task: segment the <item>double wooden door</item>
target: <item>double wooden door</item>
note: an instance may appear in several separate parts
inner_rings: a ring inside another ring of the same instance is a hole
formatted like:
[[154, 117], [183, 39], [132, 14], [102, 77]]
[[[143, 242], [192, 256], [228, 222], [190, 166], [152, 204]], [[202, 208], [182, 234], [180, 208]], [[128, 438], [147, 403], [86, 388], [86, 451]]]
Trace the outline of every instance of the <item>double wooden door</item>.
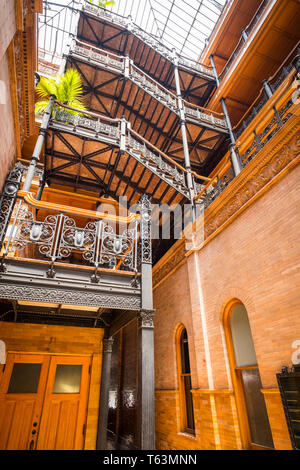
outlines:
[[78, 450], [83, 449], [89, 384], [90, 357], [83, 357], [8, 353], [5, 369], [0, 381], [0, 450], [36, 450]]

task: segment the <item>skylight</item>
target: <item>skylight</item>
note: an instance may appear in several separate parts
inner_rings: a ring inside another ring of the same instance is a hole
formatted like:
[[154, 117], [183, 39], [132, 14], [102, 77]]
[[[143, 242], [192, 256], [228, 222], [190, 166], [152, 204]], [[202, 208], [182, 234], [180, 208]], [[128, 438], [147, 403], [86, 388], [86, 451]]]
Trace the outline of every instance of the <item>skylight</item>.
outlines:
[[[209, 37], [219, 17], [226, 0], [116, 0], [115, 5], [107, 9], [126, 17], [131, 15], [133, 22], [149, 33], [155, 36], [169, 48], [175, 48], [179, 54], [191, 59], [197, 60], [205, 44], [205, 39]], [[78, 9], [84, 0], [44, 0], [43, 14], [39, 14], [39, 42], [40, 56], [50, 62], [58, 63], [68, 41], [69, 33], [74, 34], [78, 20]], [[97, 0], [93, 0], [92, 4], [97, 5]]]
[[134, 22], [143, 29], [159, 38], [165, 45], [171, 48], [175, 48], [180, 55], [197, 60], [205, 44], [205, 39], [209, 37], [219, 17], [226, 0], [147, 0], [143, 1], [137, 0], [118, 0], [115, 5], [109, 9], [123, 16], [131, 15]]

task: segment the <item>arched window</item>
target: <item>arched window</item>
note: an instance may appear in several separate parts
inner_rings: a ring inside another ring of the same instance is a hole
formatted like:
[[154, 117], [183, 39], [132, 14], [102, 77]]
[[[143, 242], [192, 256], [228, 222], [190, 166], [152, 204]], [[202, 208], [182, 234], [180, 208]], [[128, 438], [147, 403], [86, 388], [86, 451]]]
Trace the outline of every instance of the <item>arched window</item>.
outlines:
[[183, 431], [194, 433], [195, 428], [194, 423], [194, 419], [193, 402], [191, 390], [191, 377], [189, 353], [187, 332], [184, 326], [182, 325], [178, 328], [176, 341], [177, 343], [177, 361], [178, 365], [179, 387], [181, 411], [181, 426]]
[[265, 402], [261, 391], [262, 387], [253, 340], [246, 308], [238, 301], [234, 301], [227, 309], [225, 313], [225, 330], [232, 372], [233, 384], [235, 391], [239, 416], [243, 446], [250, 449], [267, 448], [274, 448]]

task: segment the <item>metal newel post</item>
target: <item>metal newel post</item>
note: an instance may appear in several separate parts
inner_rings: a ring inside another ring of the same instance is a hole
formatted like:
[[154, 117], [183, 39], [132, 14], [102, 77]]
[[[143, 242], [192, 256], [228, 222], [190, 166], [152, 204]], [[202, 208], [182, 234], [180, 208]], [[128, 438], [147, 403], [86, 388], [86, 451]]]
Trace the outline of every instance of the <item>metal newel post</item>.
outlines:
[[[235, 144], [236, 142], [232, 127], [225, 100], [223, 97], [220, 101], [223, 109], [224, 115], [229, 132], [231, 143], [229, 147], [232, 166], [234, 176], [237, 176], [241, 171], [243, 167], [241, 161], [240, 157], [237, 150], [235, 148]], [[218, 74], [216, 68], [213, 56], [214, 55], [210, 55], [210, 59], [216, 82], [218, 87], [220, 86], [220, 82]]]
[[194, 202], [194, 198], [195, 194], [193, 176], [192, 176], [190, 160], [188, 144], [186, 128], [186, 123], [184, 105], [181, 94], [180, 82], [178, 65], [179, 61], [177, 53], [175, 49], [173, 49], [173, 56], [174, 74], [176, 90], [177, 98], [180, 117], [180, 122], [182, 138], [184, 155], [185, 162], [185, 166], [187, 171], [187, 184], [190, 196], [190, 200], [192, 204], [193, 220], [195, 219]]
[[124, 64], [124, 78], [127, 79], [129, 78], [130, 72], [130, 59], [128, 55], [126, 57], [125, 55]]
[[67, 62], [67, 57], [70, 53], [72, 51], [75, 49], [75, 43], [76, 45], [74, 38], [72, 34], [70, 34], [67, 45], [66, 46], [62, 59], [59, 69], [58, 73], [59, 75], [63, 75], [65, 72], [65, 70]]
[[45, 186], [45, 182], [44, 178], [42, 178], [39, 183], [39, 186], [36, 197], [36, 200], [41, 200], [42, 194]]
[[230, 152], [230, 154], [234, 176], [236, 176], [241, 172], [243, 168], [240, 157], [236, 148], [235, 149], [235, 144], [236, 142], [228, 113], [224, 97], [220, 100], [221, 102], [225, 118], [229, 131], [229, 133], [231, 141], [231, 145], [229, 146]]
[[214, 60], [212, 53], [209, 58], [210, 58], [210, 60], [212, 67], [216, 82], [218, 88], [220, 85], [220, 81], [216, 68]]
[[241, 33], [242, 35], [243, 41], [246, 42], [248, 37], [248, 36], [245, 29], [242, 29]]
[[271, 88], [267, 80], [263, 80], [262, 84], [267, 97], [269, 100], [272, 97], [273, 93]]
[[47, 109], [43, 116], [42, 122], [39, 131], [39, 135], [37, 139], [31, 160], [28, 169], [25, 181], [23, 187], [23, 191], [29, 191], [31, 186], [37, 164], [39, 160], [46, 133], [51, 116], [54, 104], [55, 99], [56, 99], [55, 95], [51, 95], [49, 101]]
[[107, 425], [108, 419], [109, 397], [110, 380], [111, 366], [112, 348], [113, 344], [113, 337], [103, 338], [103, 350], [102, 365], [101, 384], [100, 393], [99, 416], [98, 425], [97, 444], [96, 446], [97, 450], [107, 450]]
[[126, 138], [127, 122], [124, 116], [123, 115], [121, 119], [120, 132], [120, 150], [121, 152], [125, 152], [126, 150]]
[[229, 146], [231, 163], [234, 175], [235, 176], [236, 176], [242, 171], [243, 167], [241, 161], [240, 156], [235, 148], [235, 144], [230, 144]]
[[152, 286], [152, 254], [151, 245], [152, 241], [151, 232], [151, 204], [149, 198], [144, 194], [140, 201], [141, 224], [140, 228], [141, 240], [141, 309], [138, 315], [138, 348], [139, 352], [138, 361], [138, 401], [139, 405], [138, 418], [138, 441], [139, 449], [144, 450], [151, 450], [155, 449], [155, 399], [154, 376], [154, 316]]

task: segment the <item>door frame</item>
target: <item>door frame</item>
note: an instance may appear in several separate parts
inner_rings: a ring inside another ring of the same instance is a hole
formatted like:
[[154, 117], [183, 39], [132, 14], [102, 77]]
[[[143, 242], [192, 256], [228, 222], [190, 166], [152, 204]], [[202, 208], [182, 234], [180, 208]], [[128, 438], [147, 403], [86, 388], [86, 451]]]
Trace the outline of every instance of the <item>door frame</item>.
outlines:
[[[78, 358], [82, 360], [83, 367], [87, 367], [87, 380], [83, 381], [84, 375], [82, 370], [80, 389], [80, 393], [82, 393], [82, 386], [84, 386], [83, 396], [84, 402], [79, 412], [81, 415], [78, 420], [81, 418], [82, 424], [80, 431], [84, 429], [82, 433], [82, 444], [81, 449], [85, 449], [85, 444], [87, 425], [90, 396], [92, 369], [94, 354], [63, 353], [41, 352], [7, 350], [7, 361], [1, 371], [0, 378], [0, 389], [6, 390], [2, 393], [6, 397], [13, 369], [14, 363], [42, 363], [37, 392], [34, 394], [24, 393], [24, 397], [28, 399], [32, 398], [36, 398], [39, 393], [43, 393], [40, 399], [38, 413], [40, 417], [33, 420], [38, 419], [38, 425], [37, 432], [31, 440], [34, 440], [34, 448], [37, 449], [40, 433], [40, 429], [45, 409], [46, 397], [52, 395], [49, 388], [53, 386], [55, 378], [56, 368], [57, 364], [74, 364], [73, 359]], [[30, 435], [28, 438], [28, 447], [30, 442]], [[51, 383], [50, 371], [53, 376]], [[77, 436], [75, 442], [79, 442]], [[9, 394], [13, 398], [14, 394]], [[19, 396], [22, 394], [16, 394]]]
[[259, 365], [241, 368], [237, 367], [236, 362], [231, 330], [230, 323], [230, 315], [233, 309], [237, 305], [242, 305], [246, 308], [242, 301], [236, 298], [233, 298], [227, 302], [223, 310], [223, 314], [222, 316], [228, 355], [232, 379], [234, 396], [235, 396], [238, 419], [242, 444], [243, 449], [250, 450], [273, 450], [268, 447], [262, 446], [252, 443], [250, 428], [243, 386], [241, 376], [241, 369], [259, 369]]

